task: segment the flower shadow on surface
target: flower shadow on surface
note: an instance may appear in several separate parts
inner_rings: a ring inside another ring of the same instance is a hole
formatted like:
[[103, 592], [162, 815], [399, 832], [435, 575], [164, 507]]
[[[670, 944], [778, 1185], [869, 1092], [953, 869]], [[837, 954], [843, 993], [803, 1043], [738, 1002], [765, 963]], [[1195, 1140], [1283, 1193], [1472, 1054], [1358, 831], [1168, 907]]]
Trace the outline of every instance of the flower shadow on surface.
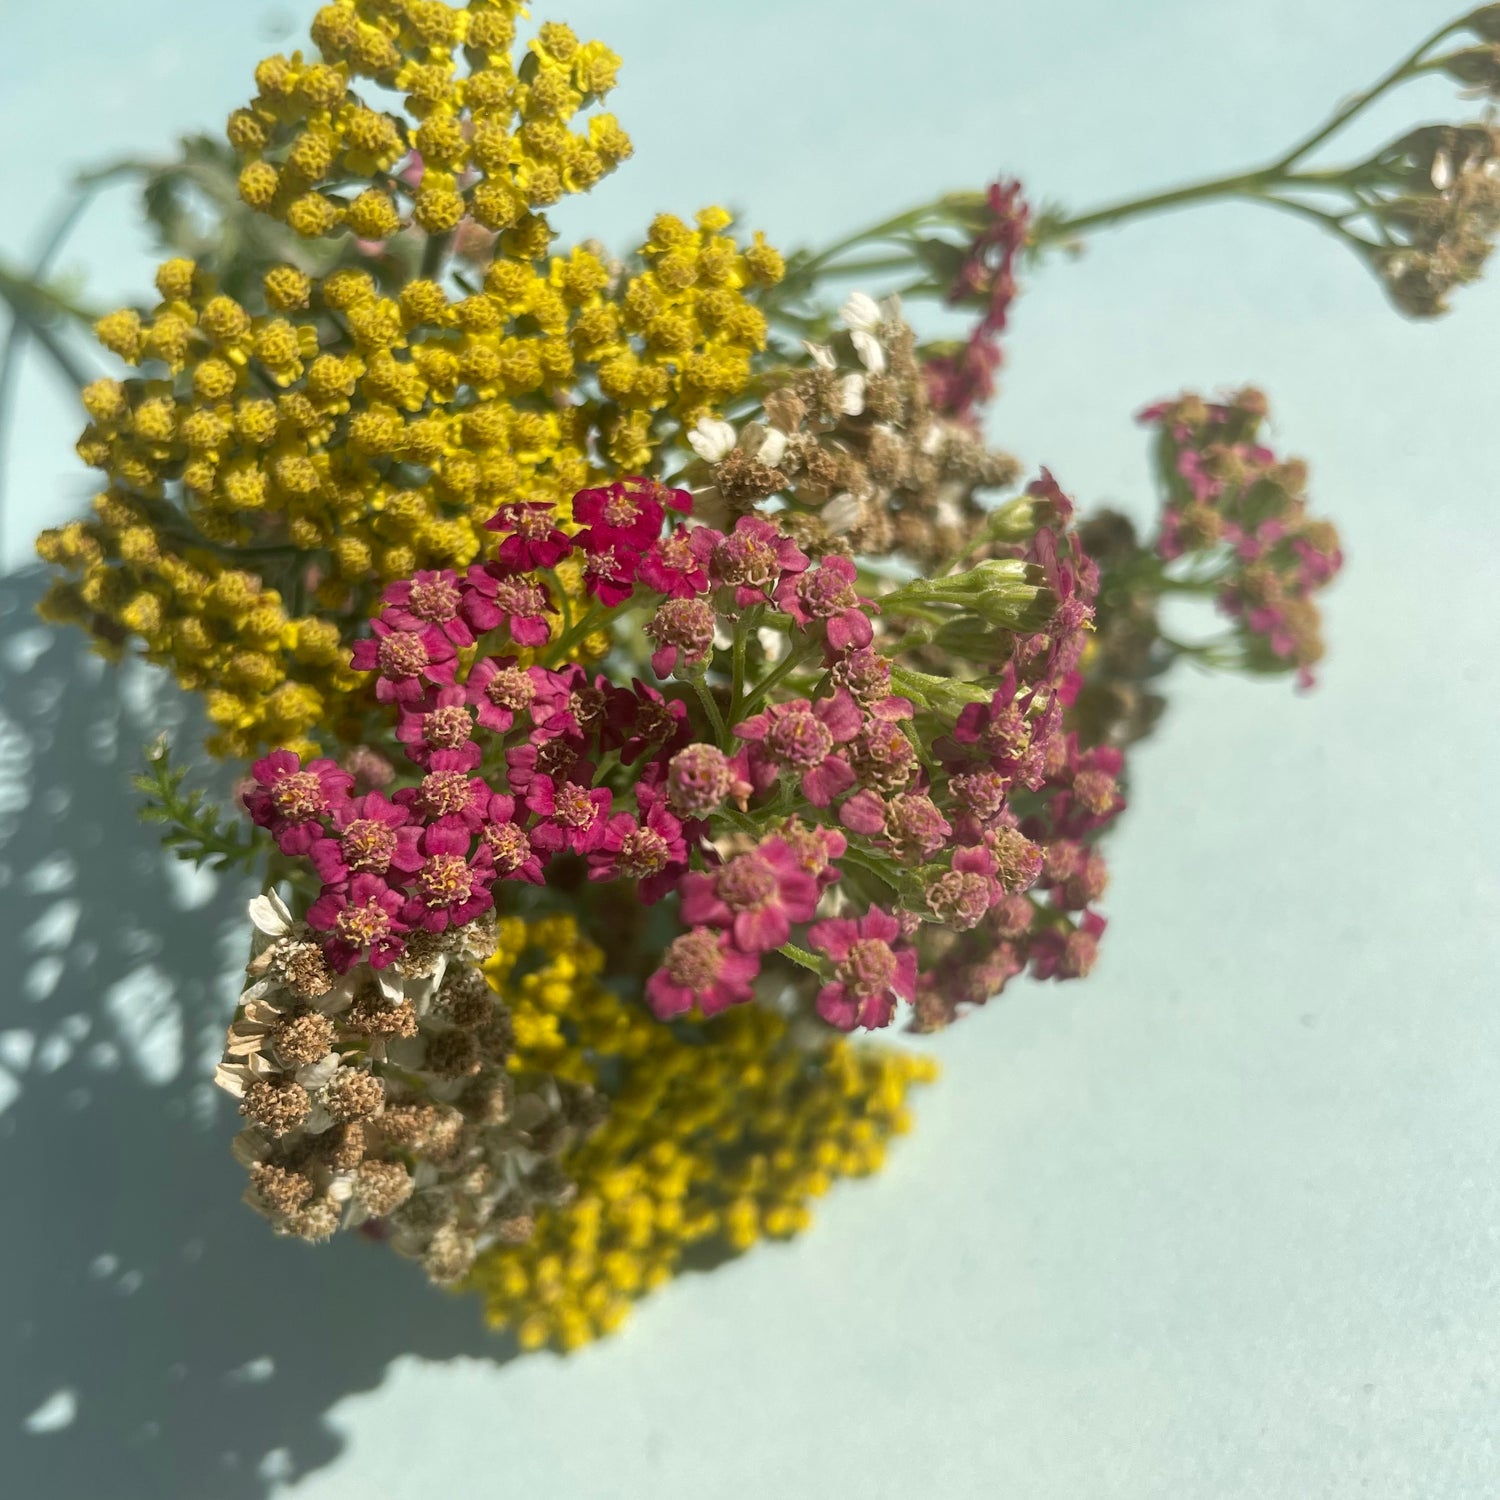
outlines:
[[[322, 1417], [339, 1398], [377, 1386], [395, 1356], [510, 1358], [515, 1346], [484, 1331], [475, 1302], [433, 1292], [415, 1267], [357, 1241], [313, 1248], [274, 1238], [237, 1197], [242, 1179], [228, 1156], [233, 1113], [207, 1081], [232, 1007], [249, 890], [238, 877], [196, 876], [158, 848], [155, 833], [135, 822], [137, 795], [128, 784], [146, 740], [187, 720], [182, 698], [156, 672], [106, 669], [77, 633], [43, 629], [32, 612], [45, 584], [39, 569], [0, 579], [0, 1019], [0, 1179], [5, 1183], [7, 1232], [0, 1241], [0, 1274], [8, 1291], [0, 1318], [0, 1454], [9, 1495], [111, 1494], [121, 1500], [250, 1500], [333, 1459], [343, 1443]], [[189, 722], [178, 737], [186, 749], [199, 735]]]

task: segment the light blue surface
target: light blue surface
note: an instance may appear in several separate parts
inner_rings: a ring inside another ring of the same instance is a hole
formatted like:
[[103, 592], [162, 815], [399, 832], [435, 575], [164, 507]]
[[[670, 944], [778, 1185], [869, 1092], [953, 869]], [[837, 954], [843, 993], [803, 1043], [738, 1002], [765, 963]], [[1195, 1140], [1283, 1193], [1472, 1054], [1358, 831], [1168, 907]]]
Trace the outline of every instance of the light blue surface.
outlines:
[[[160, 712], [142, 690], [113, 699], [61, 645], [21, 672], [32, 638], [6, 646], [0, 818], [14, 821], [0, 963], [24, 982], [0, 1020], [0, 1160], [11, 1192], [0, 1330], [0, 1468], [21, 1500], [108, 1492], [122, 1500], [398, 1500], [444, 1493], [553, 1497], [1141, 1500], [1477, 1500], [1500, 1492], [1500, 1162], [1496, 788], [1500, 285], [1473, 288], [1440, 325], [1403, 323], [1344, 251], [1293, 220], [1226, 207], [1161, 219], [1093, 241], [1084, 260], [1036, 276], [1016, 314], [995, 435], [1086, 502], [1151, 503], [1137, 407], [1165, 393], [1255, 380], [1271, 394], [1279, 444], [1312, 460], [1315, 504], [1344, 530], [1350, 564], [1331, 600], [1330, 658], [1318, 691], [1183, 676], [1162, 733], [1134, 757], [1131, 810], [1114, 844], [1104, 960], [1087, 984], [1021, 988], [935, 1043], [946, 1070], [881, 1179], [835, 1192], [807, 1238], [676, 1283], [644, 1304], [624, 1335], [573, 1357], [495, 1363], [467, 1305], [427, 1294], [408, 1269], [353, 1244], [311, 1253], [270, 1239], [238, 1204], [225, 1115], [204, 1119], [196, 1071], [225, 1014], [204, 983], [235, 893], [170, 884], [118, 807], [129, 758]], [[620, 244], [655, 211], [728, 198], [783, 246], [825, 237], [942, 188], [1018, 171], [1036, 196], [1081, 206], [1269, 156], [1448, 13], [1432, 0], [997, 4], [575, 2], [554, 10], [626, 57], [617, 107], [639, 155], [565, 223]], [[223, 118], [264, 46], [262, 10], [219, 0], [5, 2], [0, 8], [1, 250], [27, 246], [70, 167]], [[74, 419], [33, 371], [8, 469], [6, 556], [88, 493], [68, 450]], [[77, 241], [93, 285], [121, 294], [145, 281], [118, 197]], [[1386, 111], [1370, 142], [1454, 108], [1437, 84]], [[73, 851], [73, 876], [43, 866], [51, 838]], [[82, 920], [71, 939], [55, 913], [76, 895]]]

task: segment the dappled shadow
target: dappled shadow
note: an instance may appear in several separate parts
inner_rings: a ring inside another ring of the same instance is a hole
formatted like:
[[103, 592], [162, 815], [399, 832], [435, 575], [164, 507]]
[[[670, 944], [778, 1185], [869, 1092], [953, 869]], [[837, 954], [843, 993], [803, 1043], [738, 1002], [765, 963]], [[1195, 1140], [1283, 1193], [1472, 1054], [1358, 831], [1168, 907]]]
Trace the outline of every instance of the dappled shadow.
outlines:
[[341, 1444], [322, 1416], [338, 1398], [374, 1387], [396, 1355], [508, 1357], [512, 1347], [483, 1330], [475, 1302], [433, 1292], [413, 1267], [350, 1237], [317, 1249], [275, 1239], [238, 1198], [243, 1176], [227, 1154], [235, 1112], [205, 1081], [231, 1011], [245, 939], [243, 881], [196, 875], [157, 848], [155, 833], [138, 825], [130, 782], [144, 742], [166, 727], [185, 750], [198, 737], [184, 701], [157, 672], [112, 669], [91, 655], [80, 632], [43, 630], [31, 613], [44, 579], [34, 569], [0, 581], [0, 1084], [0, 1173], [5, 1205], [0, 1275], [7, 1292], [0, 1310], [0, 1465], [5, 1493], [20, 1497], [107, 1494], [114, 1500], [256, 1500], [281, 1480], [328, 1463]]

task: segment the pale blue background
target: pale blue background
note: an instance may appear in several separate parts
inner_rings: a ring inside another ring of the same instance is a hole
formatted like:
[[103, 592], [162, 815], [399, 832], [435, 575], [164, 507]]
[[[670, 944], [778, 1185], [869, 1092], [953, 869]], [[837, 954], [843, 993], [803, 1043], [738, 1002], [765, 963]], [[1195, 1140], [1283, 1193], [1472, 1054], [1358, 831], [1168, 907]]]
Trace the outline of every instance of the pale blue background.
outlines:
[[[29, 576], [6, 585], [0, 667], [0, 964], [17, 985], [0, 1004], [0, 1156], [7, 1231], [0, 1241], [0, 1487], [20, 1500], [108, 1493], [117, 1500], [398, 1500], [443, 1493], [545, 1497], [1009, 1497], [1044, 1500], [1427, 1500], [1500, 1494], [1499, 883], [1495, 875], [1500, 285], [1471, 289], [1438, 326], [1403, 323], [1346, 253], [1293, 220], [1234, 206], [1161, 219], [1093, 241], [1084, 260], [1036, 275], [1016, 315], [995, 435], [1085, 500], [1150, 504], [1138, 406], [1179, 389], [1258, 381], [1273, 395], [1277, 441], [1311, 459], [1317, 505], [1345, 531], [1350, 567], [1331, 600], [1331, 657], [1318, 692], [1183, 676], [1162, 734], [1134, 758], [1133, 807], [1112, 849], [1111, 926], [1099, 971], [1086, 985], [1023, 987], [935, 1043], [946, 1070], [882, 1179], [836, 1191], [805, 1240], [675, 1284], [643, 1305], [625, 1335], [574, 1357], [506, 1361], [466, 1304], [427, 1294], [409, 1269], [353, 1243], [316, 1253], [272, 1241], [237, 1203], [226, 1112], [206, 1108], [200, 1068], [223, 1024], [225, 998], [205, 983], [240, 894], [165, 874], [120, 800], [135, 746], [167, 712], [143, 682], [98, 682], [74, 649], [25, 628]], [[1015, 170], [1038, 196], [1080, 206], [1266, 157], [1448, 13], [1435, 0], [1139, 0], [706, 3], [577, 0], [545, 10], [611, 42], [627, 61], [616, 104], [639, 155], [566, 223], [620, 244], [654, 212], [728, 197], [783, 246], [827, 236], [932, 192]], [[0, 250], [25, 251], [73, 166], [222, 119], [293, 12], [220, 0], [0, 3]], [[31, 367], [6, 477], [5, 557], [20, 565], [36, 527], [72, 513], [88, 491], [68, 450], [76, 420]], [[134, 294], [148, 275], [123, 194], [102, 205], [75, 244], [96, 291]], [[1453, 111], [1451, 91], [1434, 83], [1387, 111], [1369, 141]]]

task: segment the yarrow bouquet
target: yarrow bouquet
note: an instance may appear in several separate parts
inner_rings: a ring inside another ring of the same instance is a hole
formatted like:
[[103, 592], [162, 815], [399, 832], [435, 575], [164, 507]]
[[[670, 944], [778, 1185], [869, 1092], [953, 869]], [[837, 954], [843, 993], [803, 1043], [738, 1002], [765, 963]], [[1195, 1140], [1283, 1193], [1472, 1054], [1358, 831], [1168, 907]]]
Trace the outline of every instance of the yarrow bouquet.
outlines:
[[[1318, 597], [1342, 566], [1337, 531], [1309, 509], [1306, 466], [1269, 448], [1263, 395], [1179, 396], [1144, 409], [1163, 502], [1153, 535], [1111, 511], [1082, 517], [1060, 479], [988, 447], [981, 429], [1020, 272], [1098, 228], [1186, 202], [1245, 197], [1308, 217], [1352, 246], [1408, 316], [1431, 316], [1481, 268], [1500, 218], [1500, 131], [1489, 121], [1425, 126], [1349, 167], [1306, 165], [1368, 102], [1426, 71], [1500, 93], [1500, 5], [1453, 22], [1272, 165], [1076, 216], [1033, 208], [1016, 182], [946, 196], [820, 250], [784, 256], [713, 206], [688, 221], [660, 213], [632, 255], [556, 243], [545, 210], [617, 168], [632, 148], [603, 101], [619, 59], [556, 22], [522, 34], [513, 0], [334, 0], [311, 23], [314, 52], [267, 58], [221, 143], [190, 141], [180, 162], [139, 167], [166, 248], [154, 305], [98, 318], [98, 341], [135, 373], [86, 381], [81, 457], [105, 476], [91, 516], [45, 533], [38, 548], [59, 573], [44, 612], [165, 667], [204, 703], [210, 754], [235, 764], [243, 821], [186, 787], [163, 741], [148, 749], [145, 812], [185, 858], [258, 871], [245, 979], [216, 1080], [238, 1100], [247, 1201], [277, 1232], [315, 1241], [352, 1228], [418, 1261], [433, 1281], [472, 1289], [525, 1346], [574, 1346], [619, 1324], [633, 1299], [685, 1266], [798, 1232], [834, 1178], [877, 1170], [928, 1059], [847, 1039], [855, 1031], [944, 1028], [1018, 980], [1086, 977], [1104, 935], [1105, 836], [1125, 807], [1126, 750], [1157, 722], [1162, 678], [1176, 662], [1311, 680], [1321, 654]], [[17, 321], [57, 353], [70, 308], [38, 279], [5, 279]], [[906, 310], [929, 299], [974, 316], [965, 340], [924, 342]], [[1188, 640], [1162, 628], [1164, 599], [1199, 598], [1221, 626]]]

